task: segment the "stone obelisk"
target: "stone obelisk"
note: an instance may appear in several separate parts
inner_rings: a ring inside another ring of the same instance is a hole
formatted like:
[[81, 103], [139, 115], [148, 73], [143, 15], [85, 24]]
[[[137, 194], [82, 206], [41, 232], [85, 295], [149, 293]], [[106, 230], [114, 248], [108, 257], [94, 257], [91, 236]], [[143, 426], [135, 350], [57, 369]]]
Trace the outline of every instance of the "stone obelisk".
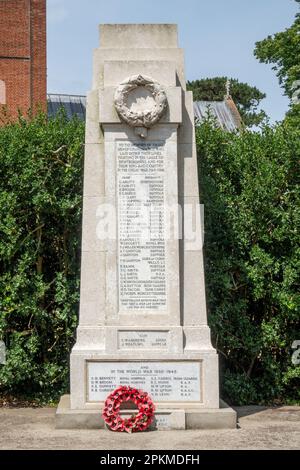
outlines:
[[202, 221], [200, 215], [198, 180], [192, 93], [186, 91], [183, 50], [178, 47], [176, 25], [132, 25], [104, 25], [100, 27], [100, 47], [94, 51], [93, 86], [87, 98], [83, 213], [80, 312], [77, 339], [71, 355], [71, 395], [63, 397], [57, 411], [57, 427], [100, 427], [104, 425], [101, 416], [101, 408], [108, 394], [119, 385], [129, 385], [148, 391], [156, 405], [156, 425], [158, 429], [169, 429], [235, 427], [236, 414], [219, 401], [218, 356], [211, 343], [207, 317], [202, 246]]

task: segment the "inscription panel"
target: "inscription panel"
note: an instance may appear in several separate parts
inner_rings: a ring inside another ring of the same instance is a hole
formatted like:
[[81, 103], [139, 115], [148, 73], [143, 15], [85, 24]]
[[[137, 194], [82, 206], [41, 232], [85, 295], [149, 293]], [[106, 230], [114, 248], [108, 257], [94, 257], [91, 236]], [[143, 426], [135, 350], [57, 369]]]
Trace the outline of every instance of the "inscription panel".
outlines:
[[88, 401], [92, 402], [97, 401], [104, 401], [111, 392], [120, 385], [125, 385], [134, 387], [146, 391], [150, 394], [154, 401], [198, 401], [201, 399], [200, 386], [200, 362], [96, 362], [88, 362]]
[[166, 429], [170, 428], [170, 415], [159, 415], [159, 414], [155, 416], [155, 423], [158, 429]]
[[118, 257], [119, 279], [119, 310], [146, 310], [157, 311], [166, 310], [167, 306], [166, 255], [165, 230], [165, 145], [161, 142], [141, 142], [119, 141], [115, 144], [117, 148], [117, 188], [118, 210]]
[[132, 331], [126, 330], [118, 332], [118, 349], [125, 349], [129, 350], [134, 349], [161, 349], [166, 350], [168, 347], [168, 341], [169, 331]]

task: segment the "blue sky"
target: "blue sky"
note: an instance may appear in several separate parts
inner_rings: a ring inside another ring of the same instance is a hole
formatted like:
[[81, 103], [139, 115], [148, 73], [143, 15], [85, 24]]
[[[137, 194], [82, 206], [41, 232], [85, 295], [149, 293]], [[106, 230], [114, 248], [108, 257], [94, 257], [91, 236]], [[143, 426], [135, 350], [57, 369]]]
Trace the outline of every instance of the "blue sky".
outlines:
[[92, 78], [92, 50], [99, 44], [98, 31], [98, 23], [177, 23], [179, 30], [179, 45], [185, 50], [186, 76], [188, 80], [209, 77], [226, 75], [256, 86], [267, 94], [267, 98], [262, 102], [262, 106], [273, 121], [282, 119], [289, 103], [283, 95], [271, 66], [258, 63], [253, 54], [255, 42], [290, 26], [297, 11], [297, 3], [293, 0], [47, 0], [48, 11], [48, 92], [56, 93], [85, 94], [90, 89]]

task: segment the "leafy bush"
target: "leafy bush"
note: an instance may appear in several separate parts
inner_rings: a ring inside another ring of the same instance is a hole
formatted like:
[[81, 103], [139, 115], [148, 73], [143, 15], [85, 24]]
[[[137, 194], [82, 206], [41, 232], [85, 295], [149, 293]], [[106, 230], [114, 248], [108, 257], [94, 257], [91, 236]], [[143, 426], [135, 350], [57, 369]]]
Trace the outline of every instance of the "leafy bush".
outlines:
[[273, 128], [264, 127], [261, 132], [244, 132], [240, 134], [227, 133], [214, 127], [207, 121], [196, 129], [199, 162], [201, 202], [205, 205], [205, 257], [209, 312], [209, 321], [213, 331], [215, 344], [222, 358], [225, 398], [236, 404], [297, 401], [300, 397], [299, 381], [300, 367], [292, 364], [292, 342], [300, 339], [299, 326], [299, 295], [296, 290], [300, 264], [299, 235], [299, 181], [300, 131], [286, 125], [279, 125]]
[[62, 114], [49, 121], [42, 115], [30, 120], [20, 118], [18, 123], [0, 127], [0, 327], [0, 336], [8, 346], [7, 363], [0, 366], [0, 391], [17, 395], [24, 394], [45, 400], [56, 397], [67, 389], [69, 352], [74, 341], [74, 332], [77, 321], [79, 274], [79, 252], [82, 188], [82, 162], [84, 134], [84, 125], [75, 119], [69, 122]]
[[[299, 296], [295, 290], [299, 268], [299, 254], [297, 226], [299, 222], [299, 190], [297, 174], [300, 149], [299, 132], [296, 127], [283, 125], [272, 128], [266, 127], [259, 133], [228, 134], [206, 122], [196, 129], [202, 200], [205, 205], [206, 240], [205, 249], [207, 290], [210, 313], [209, 320], [222, 363], [224, 397], [234, 404], [299, 401], [299, 368], [291, 362], [293, 340], [299, 339]], [[0, 392], [48, 401], [56, 399], [68, 389], [69, 371], [69, 355], [74, 339], [78, 311], [79, 289], [82, 177], [84, 125], [76, 120], [69, 122], [61, 115], [49, 121], [42, 115], [29, 121], [24, 119], [0, 129], [0, 338], [5, 341], [8, 351], [6, 365], [0, 365]]]

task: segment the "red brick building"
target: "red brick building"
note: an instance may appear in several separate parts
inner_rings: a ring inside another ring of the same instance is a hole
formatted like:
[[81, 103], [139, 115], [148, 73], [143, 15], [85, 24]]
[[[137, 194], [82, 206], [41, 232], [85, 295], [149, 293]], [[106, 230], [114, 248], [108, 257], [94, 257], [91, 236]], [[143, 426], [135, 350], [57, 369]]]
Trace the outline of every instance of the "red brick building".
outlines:
[[0, 0], [0, 106], [5, 104], [11, 117], [16, 117], [19, 109], [25, 112], [30, 108], [36, 110], [40, 105], [44, 111], [47, 106], [46, 63], [46, 0]]

